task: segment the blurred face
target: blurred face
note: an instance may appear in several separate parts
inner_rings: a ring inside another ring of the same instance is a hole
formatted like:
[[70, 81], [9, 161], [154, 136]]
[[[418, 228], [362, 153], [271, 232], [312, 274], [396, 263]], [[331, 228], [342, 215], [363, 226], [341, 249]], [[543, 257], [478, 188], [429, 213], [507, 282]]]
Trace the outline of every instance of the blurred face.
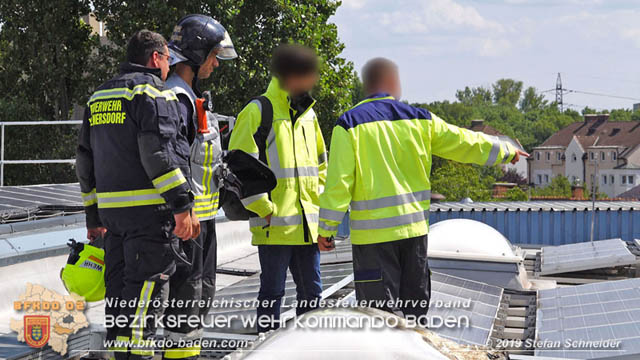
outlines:
[[391, 94], [398, 101], [401, 97], [402, 93], [398, 71], [394, 71], [389, 73], [386, 77], [385, 82], [386, 82], [384, 87], [389, 94]]
[[155, 51], [152, 55], [148, 62], [147, 67], [154, 68], [159, 68], [161, 71], [161, 77], [164, 82], [168, 76], [169, 70], [169, 51], [167, 46], [164, 47], [162, 52]]
[[219, 62], [216, 56], [217, 56], [219, 50], [215, 50], [210, 53], [204, 63], [200, 67], [198, 73], [198, 79], [205, 79], [209, 78], [214, 69], [219, 66]]
[[292, 75], [285, 79], [283, 84], [283, 88], [288, 91], [291, 95], [296, 96], [311, 91], [316, 84], [320, 76], [316, 73], [311, 73], [304, 75]]

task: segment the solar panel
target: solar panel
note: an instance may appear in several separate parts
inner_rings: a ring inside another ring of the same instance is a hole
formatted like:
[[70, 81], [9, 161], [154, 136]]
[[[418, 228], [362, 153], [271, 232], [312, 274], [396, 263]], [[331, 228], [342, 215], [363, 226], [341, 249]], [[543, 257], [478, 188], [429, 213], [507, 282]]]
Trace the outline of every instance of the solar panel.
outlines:
[[536, 324], [536, 347], [535, 355], [548, 357], [590, 359], [614, 356], [632, 356], [636, 354], [640, 359], [640, 278], [596, 283], [584, 285], [543, 290], [538, 290], [538, 298]]
[[[503, 292], [502, 288], [483, 283], [451, 276], [439, 273], [432, 273], [432, 298], [428, 314], [431, 325], [430, 329], [442, 336], [463, 344], [476, 345], [487, 345], [499, 307]], [[459, 322], [454, 327], [446, 326], [435, 327], [436, 322], [445, 319], [454, 319]], [[463, 323], [464, 319], [468, 319], [468, 323]]]
[[0, 187], [0, 217], [4, 219], [29, 217], [40, 211], [62, 210], [75, 211], [79, 211], [83, 209], [79, 186], [76, 182], [76, 184], [30, 185], [32, 186], [8, 186]]
[[544, 275], [585, 270], [603, 268], [607, 267], [633, 264], [638, 262], [637, 258], [628, 248], [626, 243], [620, 239], [611, 239], [591, 242], [586, 242], [556, 246], [543, 247], [541, 255], [541, 269], [540, 274]]
[[[231, 328], [224, 327], [218, 328], [214, 326], [205, 327], [205, 332], [218, 331], [228, 333], [252, 333], [256, 330], [248, 327], [241, 321], [255, 316], [256, 309], [252, 300], [257, 299], [260, 286], [260, 274], [256, 274], [215, 292], [214, 300], [219, 306], [213, 306], [208, 315], [218, 317], [227, 317], [230, 321]], [[348, 284], [353, 280], [352, 263], [321, 265], [321, 275], [324, 297], [329, 296]], [[296, 297], [296, 286], [290, 273], [287, 272], [285, 294], [282, 300], [282, 313], [294, 310], [292, 306]]]

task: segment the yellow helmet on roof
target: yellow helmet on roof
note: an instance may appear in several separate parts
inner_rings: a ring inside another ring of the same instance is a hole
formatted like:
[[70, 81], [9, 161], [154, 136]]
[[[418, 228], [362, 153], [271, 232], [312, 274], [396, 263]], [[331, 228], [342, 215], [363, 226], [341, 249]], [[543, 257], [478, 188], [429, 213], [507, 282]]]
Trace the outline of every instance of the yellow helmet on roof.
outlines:
[[60, 276], [65, 287], [69, 293], [74, 293], [83, 297], [90, 302], [104, 299], [106, 289], [104, 279], [104, 250], [100, 248], [87, 244], [75, 242], [72, 238], [69, 243], [71, 250], [67, 263], [61, 270]]

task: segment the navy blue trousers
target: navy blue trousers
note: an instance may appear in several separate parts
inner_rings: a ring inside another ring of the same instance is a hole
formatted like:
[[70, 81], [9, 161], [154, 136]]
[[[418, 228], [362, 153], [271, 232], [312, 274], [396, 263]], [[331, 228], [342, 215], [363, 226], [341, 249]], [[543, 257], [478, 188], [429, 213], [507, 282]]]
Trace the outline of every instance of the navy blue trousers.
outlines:
[[265, 327], [258, 321], [258, 332], [264, 332], [279, 327], [281, 301], [285, 293], [287, 269], [289, 269], [296, 285], [297, 299], [296, 315], [300, 315], [317, 307], [317, 303], [321, 295], [322, 285], [320, 274], [320, 254], [316, 244], [308, 245], [258, 245], [259, 258], [261, 267], [260, 284], [258, 299], [260, 303], [257, 309], [258, 320], [262, 317], [269, 316], [271, 321]]

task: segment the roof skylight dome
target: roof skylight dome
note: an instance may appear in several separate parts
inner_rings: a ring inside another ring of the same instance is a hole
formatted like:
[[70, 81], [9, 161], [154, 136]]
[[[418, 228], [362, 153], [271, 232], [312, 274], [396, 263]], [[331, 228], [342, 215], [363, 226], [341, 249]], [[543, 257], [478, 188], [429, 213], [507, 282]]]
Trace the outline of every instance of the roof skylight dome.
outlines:
[[509, 240], [494, 228], [488, 225], [478, 221], [466, 219], [451, 219], [438, 222], [430, 226], [428, 252], [430, 257], [449, 258], [453, 258], [461, 260], [473, 260], [499, 262], [507, 262], [514, 263], [521, 262], [523, 259], [515, 253]]

